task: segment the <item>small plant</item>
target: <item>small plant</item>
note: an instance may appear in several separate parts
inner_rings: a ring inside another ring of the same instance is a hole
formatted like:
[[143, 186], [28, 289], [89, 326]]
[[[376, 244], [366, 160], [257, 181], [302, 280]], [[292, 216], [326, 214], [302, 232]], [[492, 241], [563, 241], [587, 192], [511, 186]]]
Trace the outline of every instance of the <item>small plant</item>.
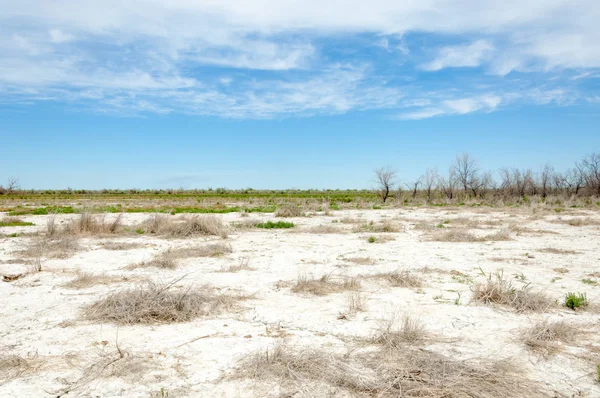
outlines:
[[598, 282], [595, 280], [587, 278], [583, 278], [585, 279], [580, 280], [584, 283], [589, 285], [596, 286], [598, 285]]
[[141, 235], [145, 233], [145, 230], [140, 228], [136, 229], [135, 232], [136, 234], [140, 234]]
[[369, 244], [370, 243], [374, 243], [376, 242], [376, 238], [374, 236], [370, 236], [368, 239]]
[[597, 375], [597, 381], [600, 382], [600, 364], [598, 364], [596, 365]]
[[574, 310], [580, 307], [584, 307], [588, 305], [587, 297], [586, 297], [585, 293], [568, 293], [565, 298], [565, 306]]
[[270, 229], [294, 228], [294, 225], [292, 222], [280, 221], [275, 222], [271, 221], [267, 221], [267, 222], [255, 224], [257, 228]]

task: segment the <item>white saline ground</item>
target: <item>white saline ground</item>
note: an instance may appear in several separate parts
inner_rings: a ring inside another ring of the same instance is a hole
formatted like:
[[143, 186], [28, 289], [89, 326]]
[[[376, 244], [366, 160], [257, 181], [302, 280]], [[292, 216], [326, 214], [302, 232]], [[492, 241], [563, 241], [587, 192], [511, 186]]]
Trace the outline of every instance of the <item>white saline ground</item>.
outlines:
[[[595, 365], [600, 362], [600, 324], [597, 310], [573, 311], [559, 305], [543, 314], [530, 313], [520, 314], [510, 309], [471, 302], [471, 284], [485, 279], [481, 272], [491, 273], [500, 270], [517, 286], [528, 283], [562, 303], [567, 292], [585, 292], [591, 303], [600, 303], [600, 279], [588, 275], [600, 272], [600, 225], [576, 226], [552, 222], [558, 218], [587, 218], [600, 221], [600, 213], [580, 210], [576, 215], [549, 214], [535, 218], [528, 210], [419, 208], [411, 209], [341, 211], [291, 219], [297, 226], [292, 229], [231, 229], [229, 238], [168, 239], [146, 235], [122, 235], [80, 238], [82, 249], [67, 259], [42, 259], [42, 272], [29, 274], [14, 282], [0, 283], [0, 358], [15, 355], [26, 359], [31, 367], [0, 383], [0, 397], [51, 397], [71, 389], [65, 396], [126, 397], [162, 396], [167, 392], [169, 397], [246, 397], [276, 395], [278, 391], [247, 381], [222, 379], [246, 355], [272, 347], [284, 339], [291, 345], [343, 350], [350, 337], [371, 337], [383, 321], [413, 314], [436, 337], [423, 347], [458, 359], [475, 358], [513, 359], [529, 379], [541, 382], [550, 396], [579, 397], [600, 397]], [[243, 310], [209, 319], [200, 318], [184, 323], [124, 326], [86, 321], [81, 315], [82, 308], [108, 294], [133, 285], [139, 280], [166, 282], [182, 277], [179, 286], [208, 284], [226, 292], [249, 294], [252, 298], [241, 303]], [[399, 268], [413, 270], [426, 280], [423, 288], [393, 288], [381, 280], [361, 278], [361, 294], [366, 300], [367, 311], [340, 318], [347, 308], [348, 292], [317, 296], [293, 293], [291, 287], [300, 275], [366, 276]], [[416, 228], [424, 221], [432, 226], [455, 218], [479, 220], [501, 220], [500, 224], [473, 231], [485, 235], [511, 225], [555, 233], [510, 232], [512, 240], [504, 241], [455, 243], [430, 241], [427, 236], [440, 230]], [[544, 357], [530, 351], [519, 337], [519, 330], [545, 318], [581, 325], [587, 332], [553, 356]], [[149, 268], [125, 269], [131, 263], [139, 263], [168, 248], [196, 246], [215, 241], [229, 242], [234, 252], [218, 257], [183, 259], [175, 270]], [[19, 263], [19, 251], [34, 237], [0, 237], [0, 275], [28, 272], [30, 265]], [[116, 355], [116, 341], [132, 363], [116, 376], [93, 377], [104, 355]], [[76, 277], [76, 272], [128, 277], [130, 281], [96, 285], [78, 290], [61, 286]], [[351, 232], [357, 224], [339, 222], [348, 218], [379, 222], [387, 220], [402, 230], [396, 233]], [[29, 216], [22, 219], [36, 223], [36, 227], [1, 227], [0, 233], [44, 231], [47, 216]], [[232, 213], [218, 216], [227, 225], [234, 221], [274, 219], [270, 214], [255, 214], [245, 217]], [[143, 243], [142, 247], [128, 250], [104, 250], [101, 242]], [[249, 258], [252, 269], [231, 273], [215, 272], [238, 263], [240, 258]], [[317, 234], [306, 231], [320, 225], [339, 227], [344, 233]], [[145, 220], [149, 214], [124, 214], [123, 223], [131, 226]], [[368, 256], [375, 264], [358, 265], [346, 259]], [[393, 237], [387, 241], [368, 243], [370, 235]], [[541, 252], [546, 248], [573, 250], [576, 254]], [[584, 284], [583, 278], [598, 279], [599, 285]], [[77, 215], [61, 215], [56, 218], [63, 222]], [[554, 268], [567, 268], [567, 273], [557, 273]]]

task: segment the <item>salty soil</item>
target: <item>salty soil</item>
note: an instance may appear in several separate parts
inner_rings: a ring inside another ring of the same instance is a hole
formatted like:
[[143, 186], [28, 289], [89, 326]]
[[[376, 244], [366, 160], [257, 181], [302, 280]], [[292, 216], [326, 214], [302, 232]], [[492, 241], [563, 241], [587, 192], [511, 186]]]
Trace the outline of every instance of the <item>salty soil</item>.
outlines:
[[[158, 219], [149, 214], [93, 215], [22, 216], [22, 225], [0, 226], [0, 318], [0, 395], [4, 397], [136, 396], [145, 397], [351, 397], [355, 396], [460, 397], [544, 396], [551, 397], [599, 397], [600, 349], [600, 212], [582, 209], [569, 213], [537, 212], [529, 208], [404, 208], [376, 210], [347, 210], [297, 216], [232, 213], [214, 216], [168, 215]], [[585, 294], [586, 303], [574, 310], [564, 306], [567, 293]], [[254, 227], [267, 221], [293, 222], [293, 227], [267, 229]]]

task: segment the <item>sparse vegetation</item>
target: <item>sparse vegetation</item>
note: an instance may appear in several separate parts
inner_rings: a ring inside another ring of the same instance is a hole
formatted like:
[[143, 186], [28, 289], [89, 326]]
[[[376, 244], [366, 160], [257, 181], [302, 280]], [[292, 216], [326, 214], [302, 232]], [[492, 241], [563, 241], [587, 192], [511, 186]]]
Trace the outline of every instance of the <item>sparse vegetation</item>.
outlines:
[[163, 285], [148, 282], [133, 288], [119, 291], [102, 298], [84, 309], [84, 315], [86, 319], [99, 322], [112, 322], [123, 325], [183, 322], [204, 316], [215, 316], [224, 311], [234, 309], [237, 302], [243, 298], [215, 293], [210, 287], [196, 288], [188, 287], [179, 289], [174, 286], [180, 281], [176, 280]]
[[565, 297], [564, 305], [569, 308], [574, 310], [578, 308], [582, 308], [587, 306], [589, 304], [585, 293], [573, 293], [569, 292]]
[[504, 279], [501, 272], [488, 275], [485, 283], [479, 283], [474, 286], [472, 300], [481, 302], [485, 304], [497, 304], [513, 308], [519, 312], [542, 312], [551, 307], [553, 302], [549, 297], [540, 292], [534, 292], [529, 284], [519, 288], [514, 287], [511, 281]]
[[404, 315], [400, 323], [396, 324], [394, 320], [388, 321], [383, 324], [373, 340], [375, 344], [381, 345], [387, 348], [398, 348], [405, 344], [415, 345], [427, 339], [428, 334], [420, 320], [414, 317], [408, 315]]
[[183, 218], [175, 218], [171, 216], [159, 215], [153, 215], [138, 227], [138, 228], [148, 234], [164, 235], [176, 238], [183, 238], [200, 235], [210, 235], [219, 236], [222, 238], [227, 238], [227, 231], [220, 219], [213, 215], [194, 215]]
[[342, 278], [335, 278], [330, 274], [326, 274], [318, 278], [311, 278], [305, 275], [299, 276], [296, 285], [292, 287], [292, 291], [298, 293], [307, 293], [319, 296], [321, 296], [348, 290], [360, 290], [360, 283], [358, 279], [346, 277]]
[[294, 204], [287, 204], [285, 205], [280, 207], [276, 210], [275, 215], [277, 217], [299, 217], [304, 216], [304, 214], [300, 208], [296, 205]]
[[429, 351], [416, 349], [406, 345], [359, 350], [352, 350], [350, 354], [339, 354], [313, 348], [300, 348], [295, 350], [288, 346], [280, 344], [264, 352], [260, 352], [243, 359], [231, 373], [228, 379], [252, 379], [258, 382], [276, 386], [281, 396], [293, 396], [302, 385], [302, 391], [311, 396], [324, 391], [336, 391], [336, 395], [346, 396], [409, 397], [424, 397], [429, 398], [452, 397], [464, 398], [471, 397], [502, 398], [507, 397], [542, 397], [546, 394], [534, 383], [527, 381], [520, 369], [507, 363], [481, 360], [468, 362], [454, 359]]
[[482, 236], [475, 235], [467, 230], [461, 229], [453, 229], [444, 229], [444, 231], [433, 234], [430, 240], [441, 242], [474, 242], [497, 241], [505, 241], [512, 240], [508, 231], [504, 230]]
[[407, 269], [398, 269], [390, 272], [375, 274], [370, 277], [375, 278], [382, 279], [388, 282], [391, 286], [396, 287], [400, 287], [415, 288], [423, 286], [423, 282], [422, 278], [416, 275], [411, 271]]
[[570, 344], [574, 344], [578, 334], [580, 333], [580, 330], [564, 321], [550, 321], [547, 319], [536, 323], [530, 327], [522, 331], [521, 335], [526, 345], [534, 350], [544, 350], [548, 353], [554, 353], [558, 348], [555, 343], [560, 342]]
[[26, 222], [19, 218], [15, 217], [5, 217], [1, 219], [0, 220], [0, 227], [8, 227], [27, 226], [31, 226], [35, 225], [34, 223], [30, 222]]
[[272, 222], [274, 221], [269, 221], [265, 222], [259, 223], [255, 225], [257, 228], [268, 229], [280, 229], [293, 228], [295, 223], [283, 221]]

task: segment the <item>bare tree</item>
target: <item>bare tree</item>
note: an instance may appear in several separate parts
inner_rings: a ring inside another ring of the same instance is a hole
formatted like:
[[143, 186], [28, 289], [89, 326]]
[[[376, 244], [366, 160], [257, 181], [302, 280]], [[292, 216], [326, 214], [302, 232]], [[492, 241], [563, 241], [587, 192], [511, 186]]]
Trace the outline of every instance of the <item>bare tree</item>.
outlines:
[[539, 184], [542, 198], [546, 198], [551, 188], [552, 181], [555, 175], [554, 170], [551, 166], [547, 165], [546, 164], [540, 173], [539, 178]]
[[597, 196], [600, 196], [600, 153], [595, 153], [586, 157], [582, 162], [583, 172], [585, 181], [587, 188]]
[[457, 155], [454, 166], [455, 171], [458, 182], [463, 189], [465, 193], [468, 193], [473, 187], [478, 185], [479, 175], [479, 169], [476, 160], [471, 157], [468, 153], [464, 153], [461, 155]]
[[16, 191], [20, 188], [19, 182], [18, 178], [14, 177], [9, 177], [6, 189], [8, 194], [14, 193]]
[[389, 194], [396, 182], [396, 171], [389, 166], [385, 166], [375, 170], [376, 180], [378, 184], [379, 195], [384, 203], [385, 203], [389, 196]]
[[417, 180], [412, 183], [407, 183], [406, 185], [412, 192], [412, 198], [414, 199], [416, 197], [418, 190], [419, 185], [421, 185], [421, 178], [423, 177], [419, 177]]
[[427, 169], [423, 175], [420, 178], [423, 184], [427, 197], [427, 201], [431, 201], [432, 197], [432, 193], [435, 188], [437, 188], [437, 184], [439, 180], [439, 176], [436, 169]]
[[438, 184], [445, 196], [450, 200], [454, 198], [455, 191], [457, 183], [456, 173], [454, 168], [452, 165], [449, 169], [447, 178], [439, 176]]

